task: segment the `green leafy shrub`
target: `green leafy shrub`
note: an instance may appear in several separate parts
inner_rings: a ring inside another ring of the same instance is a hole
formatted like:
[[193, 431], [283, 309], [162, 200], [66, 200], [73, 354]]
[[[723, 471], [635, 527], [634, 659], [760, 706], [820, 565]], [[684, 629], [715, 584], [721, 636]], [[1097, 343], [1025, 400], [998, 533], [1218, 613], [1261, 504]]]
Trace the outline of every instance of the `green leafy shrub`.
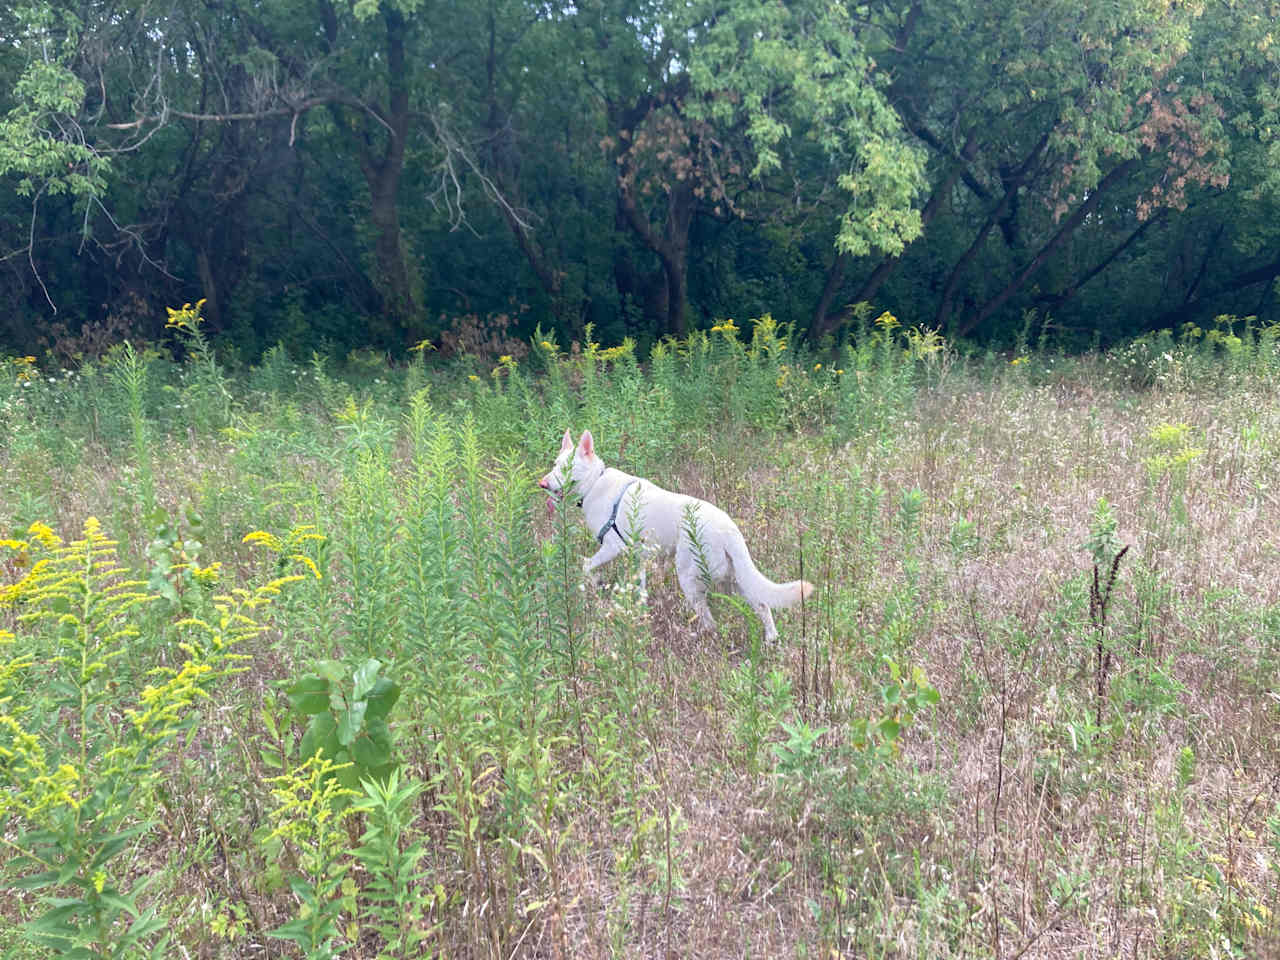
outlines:
[[45, 525], [32, 526], [27, 540], [3, 542], [24, 559], [25, 576], [0, 590], [0, 609], [14, 609], [20, 632], [0, 631], [0, 809], [0, 842], [8, 851], [0, 878], [10, 888], [39, 892], [40, 915], [24, 928], [31, 941], [70, 955], [120, 957], [164, 947], [168, 923], [159, 904], [144, 905], [149, 878], [136, 879], [122, 854], [150, 829], [152, 791], [164, 774], [165, 751], [179, 733], [199, 721], [197, 706], [223, 677], [243, 669], [245, 657], [232, 649], [264, 629], [250, 614], [269, 603], [290, 578], [275, 580], [254, 592], [240, 589], [214, 599], [214, 622], [191, 618], [177, 622], [185, 660], [179, 668], [158, 667], [148, 673], [153, 682], [128, 672], [126, 649], [140, 634], [139, 615], [163, 597], [129, 576], [116, 559], [116, 542], [105, 537], [96, 518], [88, 519], [81, 537], [66, 544]]

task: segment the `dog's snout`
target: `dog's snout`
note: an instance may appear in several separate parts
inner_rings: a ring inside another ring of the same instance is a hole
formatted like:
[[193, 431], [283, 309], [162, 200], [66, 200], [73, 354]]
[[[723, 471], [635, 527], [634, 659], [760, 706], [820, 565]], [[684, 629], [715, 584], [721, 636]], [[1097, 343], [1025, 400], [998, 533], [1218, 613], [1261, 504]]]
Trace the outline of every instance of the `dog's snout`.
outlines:
[[549, 484], [545, 477], [538, 479], [538, 484], [541, 488], [545, 489], [549, 489]]

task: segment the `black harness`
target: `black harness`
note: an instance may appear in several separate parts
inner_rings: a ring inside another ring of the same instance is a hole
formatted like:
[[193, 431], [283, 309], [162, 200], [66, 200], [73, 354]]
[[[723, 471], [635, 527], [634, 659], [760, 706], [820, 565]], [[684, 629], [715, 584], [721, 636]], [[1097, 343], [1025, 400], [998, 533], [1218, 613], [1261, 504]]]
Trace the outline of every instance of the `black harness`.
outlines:
[[602, 545], [605, 538], [610, 530], [617, 534], [624, 545], [628, 545], [628, 541], [618, 528], [616, 522], [621, 502], [627, 491], [639, 479], [634, 477], [626, 483], [614, 501], [609, 519], [600, 529], [596, 536], [597, 542]]

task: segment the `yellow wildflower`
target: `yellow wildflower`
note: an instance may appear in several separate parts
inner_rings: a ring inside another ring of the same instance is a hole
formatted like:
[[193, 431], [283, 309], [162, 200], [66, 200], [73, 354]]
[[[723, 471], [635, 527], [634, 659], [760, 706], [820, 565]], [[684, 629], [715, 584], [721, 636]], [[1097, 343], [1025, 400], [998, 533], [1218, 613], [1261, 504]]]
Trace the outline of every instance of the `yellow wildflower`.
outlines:
[[820, 363], [815, 363], [814, 368], [813, 366], [814, 371], [819, 371], [822, 367], [822, 363], [818, 362]]
[[260, 530], [255, 530], [244, 536], [241, 543], [252, 544], [260, 544], [275, 552], [281, 552], [284, 548], [282, 542], [274, 535], [266, 531]]
[[472, 374], [468, 376], [469, 381], [478, 382], [480, 378], [476, 374]]
[[39, 378], [39, 371], [35, 366], [36, 358], [32, 356], [26, 356], [18, 358], [13, 358], [12, 362], [16, 365], [17, 369], [16, 376], [17, 381], [21, 383], [33, 381]]
[[612, 347], [599, 351], [598, 356], [603, 361], [615, 361], [623, 357], [631, 355], [634, 351], [635, 347], [635, 343], [634, 339], [630, 337], [626, 337], [620, 345]]
[[[31, 524], [27, 532], [30, 537], [47, 549], [54, 549], [62, 544], [62, 540], [46, 525], [38, 521]], [[96, 518], [91, 517], [89, 520], [97, 523]], [[86, 522], [86, 530], [88, 530], [88, 522]]]
[[293, 554], [289, 558], [306, 566], [317, 580], [322, 580], [323, 578], [315, 562], [308, 556], [301, 554]]
[[216, 561], [205, 567], [192, 566], [191, 573], [194, 579], [201, 584], [208, 586], [217, 585], [219, 578], [219, 573], [221, 565], [221, 561]]

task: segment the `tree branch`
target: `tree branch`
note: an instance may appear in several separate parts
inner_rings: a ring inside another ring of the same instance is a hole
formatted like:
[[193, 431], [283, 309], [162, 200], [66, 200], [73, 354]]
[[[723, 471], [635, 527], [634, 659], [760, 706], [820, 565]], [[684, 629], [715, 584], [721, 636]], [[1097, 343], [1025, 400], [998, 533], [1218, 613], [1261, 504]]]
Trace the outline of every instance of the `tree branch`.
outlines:
[[962, 322], [957, 329], [957, 336], [966, 336], [984, 322], [1010, 299], [1026, 282], [1029, 278], [1039, 271], [1058, 248], [1080, 225], [1088, 214], [1095, 208], [1104, 192], [1114, 183], [1129, 173], [1137, 164], [1137, 158], [1130, 158], [1112, 169], [1090, 192], [1088, 197], [1062, 225], [1032, 260], [1001, 292], [981, 306], [976, 313]]

